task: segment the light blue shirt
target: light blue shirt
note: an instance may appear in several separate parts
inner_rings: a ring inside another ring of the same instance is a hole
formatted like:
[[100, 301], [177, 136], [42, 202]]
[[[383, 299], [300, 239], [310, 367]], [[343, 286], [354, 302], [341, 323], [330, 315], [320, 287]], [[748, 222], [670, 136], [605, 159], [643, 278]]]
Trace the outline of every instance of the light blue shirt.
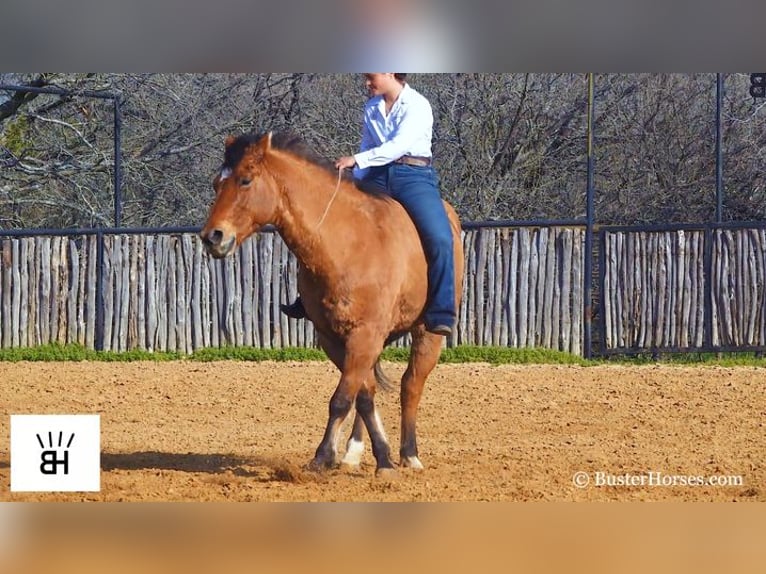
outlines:
[[386, 114], [384, 97], [375, 95], [365, 105], [360, 152], [354, 155], [355, 162], [354, 177], [361, 179], [369, 168], [388, 164], [406, 155], [425, 157], [432, 157], [431, 143], [432, 139], [433, 117], [431, 106], [427, 99], [406, 83], [387, 116]]

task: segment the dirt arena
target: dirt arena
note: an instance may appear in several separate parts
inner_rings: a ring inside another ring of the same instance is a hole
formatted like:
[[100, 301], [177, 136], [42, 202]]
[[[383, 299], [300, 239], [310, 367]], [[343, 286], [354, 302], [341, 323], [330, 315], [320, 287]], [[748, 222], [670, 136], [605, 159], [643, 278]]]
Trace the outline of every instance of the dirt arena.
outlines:
[[[419, 411], [419, 450], [425, 471], [401, 470], [395, 480], [376, 479], [369, 445], [360, 468], [314, 473], [306, 469], [325, 427], [328, 400], [337, 382], [337, 373], [331, 363], [155, 362], [116, 363], [86, 362], [78, 363], [0, 363], [0, 500], [115, 501], [550, 501], [635, 500], [766, 501], [766, 428], [766, 369], [755, 368], [648, 366], [605, 366], [597, 367], [541, 366], [439, 365], [429, 379]], [[92, 493], [10, 493], [9, 414], [76, 414], [101, 414], [101, 491]], [[394, 456], [398, 460], [398, 393], [377, 395]], [[391, 379], [401, 376], [405, 365], [388, 363], [384, 366]], [[697, 480], [727, 483], [689, 485]]]

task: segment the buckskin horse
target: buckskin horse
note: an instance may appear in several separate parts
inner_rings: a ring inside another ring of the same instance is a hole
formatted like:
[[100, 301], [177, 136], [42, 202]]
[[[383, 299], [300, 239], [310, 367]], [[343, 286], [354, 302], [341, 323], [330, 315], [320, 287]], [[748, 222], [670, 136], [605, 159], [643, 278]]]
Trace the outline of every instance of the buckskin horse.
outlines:
[[[212, 182], [216, 195], [200, 237], [209, 253], [218, 259], [231, 255], [244, 240], [267, 224], [273, 225], [298, 261], [298, 287], [308, 318], [313, 322], [319, 344], [341, 372], [340, 381], [329, 403], [329, 417], [324, 435], [309, 468], [320, 470], [335, 467], [341, 426], [354, 405], [357, 411], [342, 464], [359, 465], [363, 450], [363, 429], [368, 429], [378, 475], [395, 474], [386, 435], [374, 402], [376, 384], [386, 383], [378, 360], [386, 344], [409, 332], [412, 338], [409, 362], [400, 387], [401, 417], [400, 465], [421, 470], [416, 441], [416, 416], [425, 381], [439, 359], [443, 336], [426, 331], [422, 315], [427, 299], [427, 265], [417, 230], [402, 206], [382, 191], [364, 190], [347, 175], [341, 176], [328, 161], [315, 154], [300, 138], [286, 132], [226, 137], [223, 166]], [[457, 309], [460, 299], [464, 262], [459, 221], [454, 209], [445, 202], [453, 233]]]

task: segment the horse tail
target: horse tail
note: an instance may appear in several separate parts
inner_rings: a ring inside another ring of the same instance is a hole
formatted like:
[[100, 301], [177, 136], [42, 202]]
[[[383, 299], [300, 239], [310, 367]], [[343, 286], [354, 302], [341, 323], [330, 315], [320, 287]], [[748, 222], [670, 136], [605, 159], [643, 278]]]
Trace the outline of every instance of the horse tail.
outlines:
[[376, 381], [377, 385], [385, 392], [391, 392], [395, 389], [394, 385], [388, 377], [383, 370], [379, 358], [374, 367], [374, 374]]
[[[385, 392], [390, 392], [395, 390], [395, 386], [384, 372], [380, 363], [380, 358], [379, 356], [374, 368], [374, 373], [377, 385]], [[403, 337], [407, 334], [407, 331], [399, 331], [401, 332], [390, 333], [383, 346], [386, 347], [392, 343]]]

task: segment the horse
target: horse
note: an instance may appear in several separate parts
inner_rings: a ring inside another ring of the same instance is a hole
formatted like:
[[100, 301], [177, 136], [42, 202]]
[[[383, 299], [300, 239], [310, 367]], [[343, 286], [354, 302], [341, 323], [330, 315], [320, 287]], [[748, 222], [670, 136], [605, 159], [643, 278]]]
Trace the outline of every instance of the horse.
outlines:
[[[243, 241], [266, 225], [272, 225], [298, 260], [297, 286], [308, 317], [313, 323], [319, 344], [340, 371], [340, 380], [329, 402], [329, 416], [324, 435], [308, 467], [313, 470], [324, 470], [336, 467], [341, 426], [354, 405], [357, 412], [341, 465], [359, 466], [364, 448], [363, 431], [366, 426], [376, 464], [376, 475], [396, 475], [384, 429], [374, 401], [377, 384], [383, 386], [387, 380], [380, 367], [380, 355], [387, 344], [410, 332], [412, 343], [408, 365], [400, 384], [401, 421], [400, 466], [421, 470], [416, 437], [416, 416], [425, 381], [438, 362], [444, 336], [427, 331], [422, 318], [427, 299], [427, 263], [417, 230], [403, 207], [381, 190], [367, 189], [311, 150], [302, 139], [290, 133], [267, 133], [226, 137], [223, 164], [213, 181], [215, 196], [200, 237], [208, 253], [217, 259], [231, 255]], [[461, 236], [461, 225], [455, 210], [445, 201], [453, 235], [456, 305], [459, 309], [464, 263]]]

